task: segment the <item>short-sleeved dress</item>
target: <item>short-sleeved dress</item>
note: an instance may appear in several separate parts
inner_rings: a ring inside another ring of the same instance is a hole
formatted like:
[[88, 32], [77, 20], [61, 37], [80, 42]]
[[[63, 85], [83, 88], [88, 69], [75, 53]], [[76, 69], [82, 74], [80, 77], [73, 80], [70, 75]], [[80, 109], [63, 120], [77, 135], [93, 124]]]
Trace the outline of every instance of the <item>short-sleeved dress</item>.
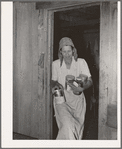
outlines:
[[[66, 100], [67, 101], [60, 104], [56, 104], [54, 98], [54, 107], [56, 119], [57, 124], [59, 129], [58, 134], [56, 139], [59, 140], [81, 140], [82, 138], [84, 126], [84, 122], [86, 109], [86, 103], [84, 93], [83, 93], [80, 95], [76, 95], [71, 91], [73, 90], [66, 91], [68, 90], [64, 90]], [[62, 62], [62, 66], [60, 66], [60, 61], [59, 59], [54, 61], [52, 64], [52, 80], [58, 81], [59, 83], [63, 85], [64, 89], [65, 87], [65, 77], [68, 75], [72, 75], [76, 77], [77, 77], [81, 74], [84, 74], [88, 76], [89, 77], [91, 77], [91, 75], [87, 64], [85, 60], [80, 58], [78, 58], [76, 62], [74, 59], [74, 57], [73, 57], [70, 69], [67, 69], [64, 61]]]

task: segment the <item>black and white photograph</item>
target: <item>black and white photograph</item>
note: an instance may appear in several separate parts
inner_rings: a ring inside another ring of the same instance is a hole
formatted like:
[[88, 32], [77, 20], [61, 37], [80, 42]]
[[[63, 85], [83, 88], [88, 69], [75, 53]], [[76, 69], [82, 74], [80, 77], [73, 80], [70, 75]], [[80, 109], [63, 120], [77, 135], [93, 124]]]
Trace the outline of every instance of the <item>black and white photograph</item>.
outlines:
[[[1, 53], [3, 60], [2, 62], [4, 77], [2, 77], [2, 98], [1, 102], [2, 108], [2, 121], [1, 125], [2, 139], [2, 147], [27, 147], [31, 148], [35, 147], [87, 147], [112, 147], [119, 147], [121, 142], [120, 137], [121, 132], [120, 129], [121, 125], [120, 118], [121, 111], [120, 84], [121, 83], [120, 76], [121, 55], [120, 44], [120, 9], [121, 1], [101, 1], [93, 0], [62, 1], [64, 0], [54, 1], [20, 1], [2, 2], [1, 5], [2, 42], [2, 48]], [[12, 11], [9, 22], [3, 15], [9, 6], [11, 7]], [[11, 38], [10, 43], [5, 41], [10, 38], [8, 36], [9, 31]], [[10, 22], [11, 28], [11, 32], [7, 27]], [[7, 35], [4, 36], [5, 30]], [[10, 83], [6, 80], [10, 79]], [[7, 142], [10, 138], [10, 143]], [[3, 25], [4, 21], [6, 25]]]

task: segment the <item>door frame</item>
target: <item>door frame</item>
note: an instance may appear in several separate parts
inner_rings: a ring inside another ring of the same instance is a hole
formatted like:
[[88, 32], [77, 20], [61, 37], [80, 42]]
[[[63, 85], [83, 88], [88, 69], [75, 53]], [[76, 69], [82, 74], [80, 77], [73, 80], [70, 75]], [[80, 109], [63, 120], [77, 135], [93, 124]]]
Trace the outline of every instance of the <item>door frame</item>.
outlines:
[[[51, 75], [52, 64], [51, 66], [53, 59], [53, 42], [54, 24], [54, 12], [63, 11], [74, 9], [78, 9], [79, 8], [92, 6], [99, 5], [100, 7], [100, 45], [99, 50], [102, 51], [102, 50], [105, 51], [102, 47], [103, 43], [102, 44], [103, 35], [103, 31], [101, 25], [102, 27], [103, 23], [101, 19], [102, 14], [104, 10], [103, 11], [103, 6], [104, 2], [93, 1], [91, 2], [80, 2], [80, 1], [76, 4], [72, 3], [74, 2], [70, 2], [64, 6], [65, 5], [60, 4], [60, 1], [55, 4], [57, 5], [50, 5], [49, 3], [49, 8], [47, 5], [43, 7], [43, 3], [41, 6], [41, 8], [45, 9], [47, 13], [47, 18], [46, 22], [47, 22], [46, 26], [48, 31], [47, 32], [47, 46], [48, 64], [49, 64], [47, 68], [48, 68], [48, 73], [47, 77], [48, 77], [47, 85], [48, 85], [47, 89], [47, 93], [49, 93], [47, 99], [47, 110], [48, 110], [46, 114], [47, 114], [47, 121], [48, 127], [50, 122], [50, 128], [46, 127], [48, 128], [47, 132], [52, 140], [53, 133], [52, 131], [53, 125], [53, 118], [52, 111], [53, 105], [51, 93], [51, 86], [50, 88], [51, 82]], [[101, 127], [106, 127], [105, 124], [104, 122], [105, 122], [107, 121], [107, 113], [103, 112], [99, 112], [101, 109], [98, 112], [100, 117], [98, 120], [98, 139], [100, 139], [102, 138], [101, 135], [104, 134], [104, 128]], [[106, 94], [105, 97], [102, 97], [102, 95], [105, 91], [106, 87], [102, 82], [102, 79], [100, 75], [99, 77], [99, 100], [103, 101], [104, 102], [106, 107], [103, 107], [107, 109], [107, 105], [108, 101], [107, 100], [109, 95]], [[108, 73], [106, 69], [102, 68], [102, 66], [103, 62], [99, 61], [99, 67], [100, 65], [99, 74], [101, 73], [100, 72], [104, 71], [106, 76], [107, 75], [111, 73], [110, 72]], [[99, 59], [103, 59], [102, 55], [101, 57], [101, 52], [99, 55]], [[109, 5], [109, 9], [111, 7], [111, 3], [109, 2], [108, 1]], [[110, 62], [108, 62], [107, 66], [109, 66]], [[101, 107], [99, 103], [100, 108], [102, 108], [103, 104]], [[107, 139], [107, 136], [106, 138], [103, 139]], [[103, 119], [104, 119], [104, 121], [103, 123]], [[38, 7], [37, 9], [39, 9]], [[102, 40], [101, 38], [102, 36]], [[104, 34], [105, 36], [105, 33]], [[101, 116], [100, 114], [101, 113]]]
[[[77, 9], [79, 8], [93, 6], [99, 5], [102, 3], [100, 2], [91, 2], [93, 3], [89, 2], [81, 2], [75, 5], [73, 4], [70, 4], [70, 6], [61, 6], [59, 5], [57, 9], [57, 7], [55, 8], [50, 8], [46, 9], [47, 13], [47, 31], [48, 29], [47, 36], [47, 46], [48, 60], [50, 68], [49, 66], [48, 69], [48, 80], [47, 85], [50, 86], [51, 84], [51, 80], [52, 75], [51, 73], [52, 68], [52, 64], [51, 66], [53, 59], [53, 42], [54, 26], [54, 12], [64, 11], [73, 9]], [[47, 112], [47, 120], [50, 120], [50, 127], [47, 131], [47, 133], [50, 132], [50, 136], [52, 140], [53, 136], [53, 112], [52, 114], [53, 108], [53, 103], [52, 99], [51, 88], [47, 88], [47, 92], [51, 94], [48, 94], [47, 103], [47, 109], [51, 109], [49, 111], [51, 112]], [[46, 123], [49, 124], [49, 121]]]

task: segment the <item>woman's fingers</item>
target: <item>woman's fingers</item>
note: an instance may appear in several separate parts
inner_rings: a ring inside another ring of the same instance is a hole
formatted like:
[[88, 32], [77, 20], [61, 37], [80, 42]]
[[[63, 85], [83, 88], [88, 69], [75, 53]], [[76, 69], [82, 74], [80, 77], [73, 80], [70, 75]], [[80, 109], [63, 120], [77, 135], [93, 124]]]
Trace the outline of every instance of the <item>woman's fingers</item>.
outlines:
[[83, 90], [83, 88], [79, 87], [77, 87], [74, 85], [68, 82], [68, 84], [72, 89], [74, 92], [82, 92]]
[[76, 91], [81, 92], [83, 92], [83, 88], [81, 87], [77, 87]]
[[72, 89], [76, 89], [77, 87], [71, 83], [67, 82], [67, 83]]

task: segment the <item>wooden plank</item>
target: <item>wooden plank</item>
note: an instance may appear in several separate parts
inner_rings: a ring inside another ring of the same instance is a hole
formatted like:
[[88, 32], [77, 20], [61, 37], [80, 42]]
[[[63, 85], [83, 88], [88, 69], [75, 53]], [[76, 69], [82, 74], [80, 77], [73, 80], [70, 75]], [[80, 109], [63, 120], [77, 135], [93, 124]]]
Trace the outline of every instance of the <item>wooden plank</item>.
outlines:
[[[39, 10], [35, 10], [35, 3], [17, 3], [16, 10], [17, 12], [17, 16], [14, 16], [16, 21], [18, 21], [14, 23], [15, 28], [14, 33], [18, 33], [14, 37], [15, 44], [14, 49], [14, 73], [15, 71], [14, 80], [14, 128], [15, 132], [41, 139], [49, 139], [51, 136], [51, 123], [50, 111], [49, 108], [51, 109], [50, 94], [50, 69], [49, 65], [51, 65], [50, 60], [50, 50], [51, 49], [47, 50], [47, 42], [48, 38], [47, 33], [48, 29], [47, 28], [47, 10]], [[44, 66], [40, 67], [38, 64], [41, 54], [44, 54]], [[39, 12], [40, 11], [40, 15]]]
[[[21, 62], [21, 20], [22, 22], [20, 13], [21, 9], [20, 11], [20, 5], [17, 1], [15, 4], [14, 2], [16, 9], [16, 15], [17, 15], [16, 17], [17, 21], [16, 19], [16, 24], [17, 26], [15, 31], [17, 35], [15, 36], [17, 36], [16, 39], [16, 50], [15, 48], [16, 52], [13, 54], [15, 54], [14, 57], [15, 59], [14, 64], [14, 68], [12, 68], [16, 71], [14, 71], [15, 73], [13, 77], [14, 77], [15, 89], [14, 87], [15, 91], [14, 89], [14, 95], [17, 95], [12, 97], [14, 97], [14, 100], [13, 98], [16, 109], [14, 109], [14, 113], [16, 113], [16, 116], [17, 118], [14, 117], [14, 123], [16, 123], [16, 125], [14, 125], [14, 131], [19, 133], [21, 132], [20, 127], [21, 129], [20, 119], [21, 111], [20, 106], [21, 108], [21, 86], [22, 82], [21, 75], [22, 77], [21, 72], [21, 64], [20, 66]], [[16, 105], [15, 103], [16, 101]]]
[[112, 139], [117, 139], [117, 73], [118, 75], [117, 68], [117, 2], [111, 2], [110, 5], [111, 3], [110, 12], [110, 27], [112, 31], [110, 33], [110, 43], [109, 58], [110, 56], [109, 61], [110, 59], [109, 64], [109, 77], [108, 84], [109, 88], [108, 93], [108, 101], [109, 99], [108, 108], [107, 121], [107, 125], [111, 127], [109, 130], [110, 131], [110, 135], [108, 139], [114, 140]]
[[[50, 46], [50, 58], [51, 56], [50, 61], [50, 74], [51, 72], [50, 77], [50, 82], [52, 79], [52, 68], [53, 54], [53, 50], [54, 44], [53, 46], [54, 42], [54, 14], [55, 13], [51, 12], [51, 18], [50, 16], [51, 23], [50, 27], [51, 31], [51, 38], [50, 43], [51, 41]], [[53, 137], [53, 106], [52, 91], [52, 87], [50, 90], [50, 101], [51, 115], [50, 113], [51, 120], [50, 118], [51, 124], [51, 128], [50, 126], [51, 132], [51, 140]], [[50, 88], [51, 86], [51, 81], [50, 83]]]
[[38, 48], [38, 14], [39, 10], [35, 10], [35, 3], [22, 3], [16, 2], [16, 9], [17, 13], [16, 20], [15, 24], [16, 24], [15, 30], [16, 36], [14, 52], [14, 131], [18, 133], [19, 133], [33, 137], [38, 138], [39, 134], [40, 116], [41, 114], [38, 108], [39, 108], [40, 99], [38, 97], [38, 61], [39, 57]]
[[[111, 138], [118, 138], [115, 136], [113, 136], [113, 134], [116, 135], [115, 130], [108, 127], [107, 122], [107, 120], [110, 120], [108, 112], [108, 107], [113, 107], [117, 106], [117, 6], [116, 2], [103, 2], [101, 6], [101, 18], [100, 37], [100, 86], [99, 105], [99, 139], [102, 140], [107, 140]], [[116, 119], [114, 114], [112, 118]], [[110, 121], [109, 124], [110, 126]]]
[[21, 5], [21, 13], [22, 17], [21, 32], [20, 38], [21, 36], [21, 45], [22, 43], [21, 50], [21, 62], [20, 66], [21, 66], [22, 75], [21, 80], [22, 78], [21, 91], [21, 108], [20, 106], [21, 111], [20, 120], [21, 128], [21, 133], [30, 136], [31, 126], [31, 99], [32, 95], [31, 93], [32, 81], [31, 83], [32, 77], [32, 36], [30, 36], [31, 34], [31, 5], [29, 4], [24, 3], [22, 4]]
[[32, 40], [32, 61], [31, 59], [32, 63], [32, 84], [31, 91], [32, 95], [31, 102], [31, 129], [30, 136], [35, 137], [33, 138], [38, 138], [39, 134], [39, 118], [40, 114], [38, 104], [39, 106], [38, 93], [38, 17], [39, 11], [37, 10], [35, 10], [35, 4], [33, 5], [31, 5], [31, 19], [32, 17], [31, 23], [32, 24], [31, 27], [32, 34], [31, 32]]
[[19, 87], [17, 83], [18, 75], [19, 74], [18, 71], [18, 67], [17, 65], [19, 64], [19, 60], [21, 59], [18, 58], [17, 51], [17, 3], [14, 2], [13, 9], [13, 112], [14, 110], [13, 115], [13, 131], [16, 132], [17, 132], [18, 128], [18, 117], [19, 119], [18, 114], [18, 100], [17, 100], [19, 96], [18, 95], [19, 91]]
[[[83, 1], [56, 1], [52, 2], [54, 1], [50, 2], [52, 1], [48, 2], [50, 1], [46, 2], [37, 2], [36, 5], [36, 9], [55, 9], [62, 8], [65, 7], [63, 8], [71, 6], [75, 6], [83, 4], [87, 4], [90, 3], [90, 4], [92, 3], [87, 1], [87, 3], [85, 0]], [[94, 3], [92, 2], [99, 2], [95, 0], [91, 2], [93, 3], [92, 4]]]
[[101, 7], [100, 30], [100, 65], [99, 74], [100, 78], [99, 83], [99, 126], [98, 131], [99, 129], [98, 138], [100, 140], [107, 140], [107, 128], [106, 124], [107, 120], [107, 114], [108, 96], [108, 73], [109, 57], [108, 58], [109, 52], [109, 46], [110, 22], [110, 3], [108, 2], [103, 2], [102, 4], [101, 2]]
[[47, 115], [46, 113], [47, 117], [46, 119], [47, 127], [47, 139], [53, 138], [52, 137], [52, 122], [53, 114], [52, 116], [53, 108], [52, 102], [51, 83], [51, 79], [52, 65], [52, 61], [53, 57], [52, 52], [53, 54], [52, 50], [53, 52], [53, 31], [54, 25], [53, 27], [54, 19], [54, 14], [51, 10], [48, 14], [48, 46], [47, 57], [47, 61], [48, 59], [46, 66], [47, 64], [47, 100], [46, 104], [47, 108]]
[[108, 140], [117, 140], [118, 139], [117, 134], [117, 129], [111, 127], [107, 127], [108, 136]]
[[108, 81], [109, 89], [108, 93], [109, 99], [109, 104], [117, 105], [117, 2], [111, 2], [110, 13], [110, 25], [111, 31], [109, 37], [110, 35], [110, 44], [109, 57], [110, 55], [109, 61], [110, 59], [109, 66], [109, 83]]
[[[42, 69], [39, 65], [38, 68], [38, 98], [39, 114], [40, 112], [39, 116], [39, 120], [38, 118], [39, 122], [39, 139], [45, 139], [45, 117], [46, 119], [45, 114], [45, 87], [44, 82], [45, 82], [44, 78], [45, 74], [44, 67]], [[38, 26], [38, 61], [40, 58], [41, 54], [44, 54], [44, 60], [45, 58], [45, 48], [44, 50], [45, 45], [44, 42], [45, 44], [44, 39], [44, 10], [40, 10], [39, 16], [38, 21], [39, 19]]]
[[[74, 4], [78, 4], [82, 2], [76, 1], [74, 2], [74, 1], [55, 1], [55, 2], [51, 2], [51, 1], [50, 2], [37, 2], [37, 4], [36, 4], [36, 9], [49, 9], [49, 8], [56, 8], [60, 6], [62, 7], [67, 5], [74, 5]], [[83, 3], [83, 2], [82, 3]]]
[[48, 12], [45, 8], [44, 10], [44, 46], [43, 48], [45, 53], [44, 66], [44, 94], [45, 98], [44, 96], [45, 102], [44, 101], [45, 107], [45, 112], [44, 110], [45, 114], [45, 134], [44, 132], [45, 136], [45, 139], [48, 139], [47, 132], [48, 126], [49, 128], [49, 123], [47, 123], [47, 117], [48, 119], [47, 115], [49, 111], [49, 109], [47, 109], [48, 101], [48, 66], [49, 68], [48, 61]]

